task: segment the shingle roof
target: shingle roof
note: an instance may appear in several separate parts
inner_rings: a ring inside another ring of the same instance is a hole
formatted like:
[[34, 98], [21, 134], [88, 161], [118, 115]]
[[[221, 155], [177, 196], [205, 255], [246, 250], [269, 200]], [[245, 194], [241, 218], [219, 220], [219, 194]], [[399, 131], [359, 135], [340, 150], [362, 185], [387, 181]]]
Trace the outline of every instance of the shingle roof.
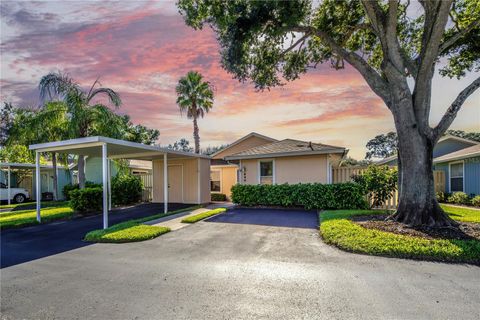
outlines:
[[225, 157], [225, 159], [230, 160], [244, 158], [252, 158], [264, 156], [282, 156], [306, 154], [335, 153], [342, 153], [346, 151], [346, 148], [322, 144], [290, 139], [287, 139], [279, 141], [259, 146]]
[[462, 159], [476, 156], [480, 156], [480, 144], [479, 144], [466, 148], [435, 158], [434, 161], [436, 163], [444, 162], [454, 160], [458, 160]]

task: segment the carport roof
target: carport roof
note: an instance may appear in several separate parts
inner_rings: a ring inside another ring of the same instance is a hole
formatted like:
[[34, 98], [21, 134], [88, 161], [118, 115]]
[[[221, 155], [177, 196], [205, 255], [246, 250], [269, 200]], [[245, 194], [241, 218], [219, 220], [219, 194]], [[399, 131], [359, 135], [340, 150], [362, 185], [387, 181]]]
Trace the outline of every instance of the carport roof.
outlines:
[[134, 159], [151, 160], [163, 157], [164, 154], [167, 154], [169, 158], [201, 158], [210, 159], [210, 156], [186, 152], [170, 150], [170, 149], [133, 142], [121, 140], [100, 136], [88, 137], [45, 143], [30, 145], [29, 149], [41, 152], [53, 152], [73, 154], [97, 157], [101, 157], [102, 153], [101, 146], [105, 144], [107, 147], [107, 156], [110, 158]]

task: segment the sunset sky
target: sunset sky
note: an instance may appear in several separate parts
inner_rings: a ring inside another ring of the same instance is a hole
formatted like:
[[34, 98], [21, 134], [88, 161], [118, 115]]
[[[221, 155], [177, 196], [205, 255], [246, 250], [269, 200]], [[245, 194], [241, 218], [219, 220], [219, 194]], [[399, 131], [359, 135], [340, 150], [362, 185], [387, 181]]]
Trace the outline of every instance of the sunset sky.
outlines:
[[[191, 121], [181, 116], [176, 103], [175, 86], [179, 78], [190, 70], [200, 71], [216, 88], [214, 108], [199, 124], [202, 147], [228, 143], [252, 131], [279, 139], [290, 138], [344, 146], [350, 149], [350, 156], [360, 159], [365, 156], [365, 143], [374, 136], [394, 129], [391, 115], [383, 103], [367, 86], [361, 76], [352, 68], [336, 71], [325, 65], [310, 71], [299, 80], [266, 92], [256, 92], [252, 84], [238, 82], [222, 69], [215, 35], [209, 28], [197, 32], [185, 25], [173, 2], [109, 1], [73, 1], [11, 2], [1, 0], [1, 100], [21, 106], [39, 106], [37, 86], [41, 76], [49, 72], [61, 70], [69, 73], [76, 81], [85, 86], [91, 85], [98, 76], [102, 84], [119, 92], [124, 103], [118, 112], [129, 114], [134, 122], [159, 129], [161, 133], [159, 143], [164, 145], [184, 137], [193, 142]], [[434, 78], [431, 124], [435, 124], [453, 99], [474, 78], [472, 74], [461, 80]], [[451, 128], [469, 131], [480, 131], [480, 90], [469, 98]]]

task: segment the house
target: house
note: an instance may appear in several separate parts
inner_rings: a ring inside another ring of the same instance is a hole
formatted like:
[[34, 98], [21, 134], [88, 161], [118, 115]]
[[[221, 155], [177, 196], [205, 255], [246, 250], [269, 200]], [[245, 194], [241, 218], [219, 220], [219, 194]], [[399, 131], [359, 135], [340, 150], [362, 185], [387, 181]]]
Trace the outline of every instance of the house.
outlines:
[[480, 142], [472, 146], [456, 151], [434, 158], [433, 162], [435, 170], [439, 170], [444, 172], [446, 181], [445, 188], [445, 192], [451, 193], [460, 191], [472, 196], [475, 195], [480, 195]]
[[[0, 182], [1, 182], [7, 185], [8, 176], [8, 172], [10, 169], [11, 183], [11, 187], [17, 187], [26, 189], [29, 193], [31, 199], [36, 200], [35, 173], [35, 164], [27, 163], [0, 163]], [[41, 192], [53, 192], [54, 189], [53, 184], [53, 165], [41, 165]], [[68, 184], [71, 184], [72, 180], [71, 172], [66, 168], [62, 166], [57, 166], [57, 172], [58, 200], [63, 200], [64, 196], [62, 191], [64, 186]]]
[[332, 183], [332, 167], [337, 166], [348, 151], [347, 148], [290, 139], [278, 140], [254, 133], [250, 133], [212, 156], [211, 177], [211, 192], [222, 192], [230, 197], [230, 187], [237, 183], [244, 184], [279, 184], [288, 183], [292, 184], [299, 183]]
[[251, 148], [271, 143], [278, 140], [253, 132], [235, 141], [224, 148], [211, 155], [210, 181], [210, 191], [213, 193], [222, 193], [226, 195], [229, 200], [231, 187], [237, 183], [239, 179], [238, 175], [239, 161], [226, 161], [224, 158], [231, 155], [247, 150]]
[[[450, 135], [446, 135], [439, 139], [433, 150], [433, 158], [441, 157], [441, 156], [457, 151], [479, 144], [479, 142], [474, 141], [467, 139], [454, 136]], [[380, 165], [397, 166], [397, 155], [392, 156], [388, 157], [379, 161], [375, 162], [375, 164]]]
[[[86, 181], [88, 181], [100, 184], [102, 183], [102, 159], [99, 157], [85, 157], [85, 177]], [[152, 175], [152, 161], [134, 160], [126, 160], [125, 164], [128, 169], [132, 174], [141, 176], [144, 175]], [[112, 160], [110, 160], [110, 168], [112, 177], [116, 176], [120, 169], [119, 164]], [[72, 172], [73, 178], [74, 183], [78, 183], [78, 167], [77, 162], [69, 168]]]

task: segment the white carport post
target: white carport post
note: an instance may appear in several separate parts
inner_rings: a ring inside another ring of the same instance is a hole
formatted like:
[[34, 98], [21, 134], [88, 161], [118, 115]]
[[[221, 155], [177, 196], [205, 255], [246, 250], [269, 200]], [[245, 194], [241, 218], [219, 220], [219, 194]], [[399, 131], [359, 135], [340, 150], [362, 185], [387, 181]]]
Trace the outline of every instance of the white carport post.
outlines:
[[107, 160], [108, 162], [107, 155], [107, 145], [105, 142], [102, 146], [102, 161], [103, 193], [103, 226], [104, 229], [108, 228], [108, 169]]
[[108, 165], [108, 200], [108, 210], [111, 210], [112, 201], [111, 190], [111, 161], [109, 158], [107, 163]]
[[167, 153], [164, 153], [163, 165], [164, 173], [164, 213], [167, 213], [168, 211], [168, 187], [169, 189], [168, 182], [168, 168], [167, 157]]
[[41, 186], [40, 165], [40, 154], [37, 150], [36, 155], [36, 214], [37, 220], [40, 224], [41, 220], [40, 210], [41, 208]]
[[12, 204], [11, 203], [11, 167], [9, 166], [7, 167], [8, 173], [7, 172], [8, 184], [8, 195], [7, 193], [8, 201], [8, 205]]

